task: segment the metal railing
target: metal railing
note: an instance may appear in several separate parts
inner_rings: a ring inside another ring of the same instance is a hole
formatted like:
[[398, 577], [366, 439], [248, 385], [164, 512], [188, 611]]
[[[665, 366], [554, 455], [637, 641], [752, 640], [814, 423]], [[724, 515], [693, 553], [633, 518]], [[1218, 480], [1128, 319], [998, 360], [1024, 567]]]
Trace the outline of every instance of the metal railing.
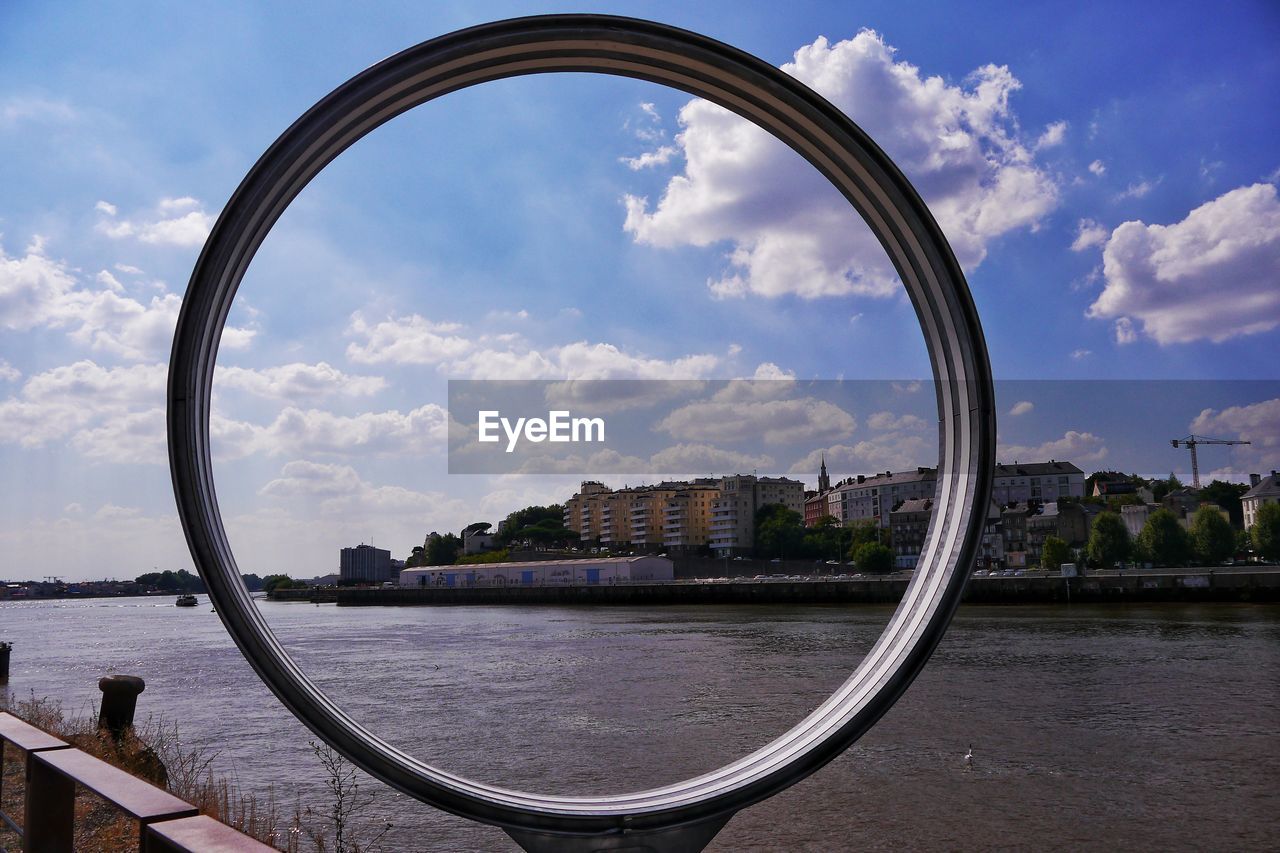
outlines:
[[210, 817], [198, 814], [197, 807], [150, 783], [93, 756], [7, 712], [0, 712], [0, 785], [4, 775], [4, 746], [13, 746], [25, 762], [25, 785], [22, 826], [1, 809], [0, 820], [22, 840], [22, 850], [44, 853], [71, 853], [74, 849], [76, 787], [91, 791], [139, 825], [137, 850], [147, 853], [171, 853], [213, 850], [250, 853], [274, 849]]

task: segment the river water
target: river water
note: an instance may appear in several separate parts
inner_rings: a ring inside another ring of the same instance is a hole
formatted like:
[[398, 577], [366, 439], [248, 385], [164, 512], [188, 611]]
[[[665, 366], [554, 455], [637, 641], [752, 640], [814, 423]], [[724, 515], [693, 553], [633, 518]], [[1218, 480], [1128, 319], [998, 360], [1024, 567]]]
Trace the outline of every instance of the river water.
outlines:
[[[1215, 605], [963, 607], [926, 671], [888, 715], [847, 753], [801, 784], [734, 817], [709, 851], [952, 850], [1276, 850], [1280, 841], [1280, 606]], [[258, 603], [292, 656], [345, 710], [377, 734], [434, 765], [487, 782], [546, 793], [607, 794], [680, 780], [738, 758], [789, 728], [845, 679], [890, 617], [889, 608], [800, 606], [624, 608], [348, 608], [264, 602]], [[99, 676], [113, 672], [141, 675], [148, 683], [138, 709], [177, 722], [184, 742], [218, 751], [215, 764], [248, 791], [321, 806], [323, 774], [307, 743], [310, 736], [258, 681], [202, 595], [200, 608], [175, 608], [171, 598], [0, 603], [0, 638], [14, 642], [10, 686], [12, 698], [52, 697], [72, 711], [96, 712]], [[366, 818], [394, 824], [383, 845], [390, 850], [514, 850], [505, 834], [433, 810], [366, 778], [361, 788], [375, 797]], [[976, 762], [967, 771], [962, 757], [971, 744]]]

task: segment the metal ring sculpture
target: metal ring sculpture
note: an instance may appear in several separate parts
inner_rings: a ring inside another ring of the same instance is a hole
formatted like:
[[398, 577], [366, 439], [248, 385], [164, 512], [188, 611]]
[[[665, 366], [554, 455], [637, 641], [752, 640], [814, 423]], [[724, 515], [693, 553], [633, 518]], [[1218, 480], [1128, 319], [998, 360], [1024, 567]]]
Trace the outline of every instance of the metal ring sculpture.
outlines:
[[[950, 621], [980, 546], [993, 477], [995, 420], [990, 366], [975, 305], [944, 235], [914, 188], [878, 146], [842, 112], [798, 81], [758, 58], [700, 35], [652, 22], [598, 15], [550, 15], [489, 23], [424, 42], [376, 64], [337, 88], [294, 123], [257, 162], [226, 205], [197, 261], [177, 323], [168, 384], [168, 436], [171, 469], [179, 513], [193, 558], [222, 619], [243, 653], [278, 698], [314, 732], [366, 772], [413, 797], [460, 816], [504, 828], [527, 849], [644, 849], [650, 842], [669, 849], [699, 849], [739, 809], [772, 796], [822, 767], [862, 735], [890, 708], [924, 666]], [[534, 795], [470, 781], [419, 761], [369, 733], [329, 700], [288, 656], [253, 603], [242, 582], [222, 524], [211, 466], [209, 427], [211, 392], [218, 342], [237, 289], [254, 254], [289, 203], [334, 158], [379, 125], [424, 102], [486, 81], [547, 72], [599, 72], [659, 83], [717, 103], [773, 134], [815, 166], [863, 216], [890, 257], [917, 311], [934, 372], [939, 419], [940, 456], [936, 506], [914, 578], [882, 636], [847, 681], [805, 719], [770, 744], [715, 771], [678, 783], [628, 794], [584, 797]]]

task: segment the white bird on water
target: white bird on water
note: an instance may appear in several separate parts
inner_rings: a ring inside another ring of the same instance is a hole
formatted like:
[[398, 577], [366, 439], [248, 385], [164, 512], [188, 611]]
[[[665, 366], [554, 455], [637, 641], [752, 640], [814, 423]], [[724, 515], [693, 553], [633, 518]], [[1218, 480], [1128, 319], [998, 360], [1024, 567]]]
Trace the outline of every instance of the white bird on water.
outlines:
[[973, 766], [973, 755], [972, 744], [969, 744], [968, 751], [964, 756], [965, 768], [967, 770], [971, 770]]

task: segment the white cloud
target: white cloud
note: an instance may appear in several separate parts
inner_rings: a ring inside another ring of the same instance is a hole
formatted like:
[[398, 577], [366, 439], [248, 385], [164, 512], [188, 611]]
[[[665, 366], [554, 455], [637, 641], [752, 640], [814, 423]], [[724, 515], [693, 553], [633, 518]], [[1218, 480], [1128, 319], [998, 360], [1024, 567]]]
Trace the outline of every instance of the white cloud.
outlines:
[[76, 111], [66, 102], [31, 96], [9, 97], [0, 104], [0, 127], [9, 127], [25, 121], [63, 123], [77, 118]]
[[377, 393], [386, 387], [386, 381], [380, 377], [349, 375], [324, 362], [313, 364], [295, 363], [265, 368], [217, 367], [214, 390], [231, 389], [242, 390], [260, 397], [295, 401], [337, 394], [361, 396]]
[[701, 443], [681, 443], [661, 450], [650, 457], [649, 470], [655, 472], [667, 472], [677, 474], [710, 476], [757, 469], [771, 469], [774, 464], [774, 459], [766, 454], [755, 455], [736, 452]]
[[1101, 160], [1093, 160], [1088, 167], [1088, 171], [1099, 177], [1105, 174], [1106, 168]]
[[795, 380], [795, 375], [794, 371], [786, 370], [771, 362], [765, 362], [758, 365], [752, 377], [755, 380]]
[[692, 354], [669, 360], [628, 353], [611, 344], [582, 341], [537, 350], [524, 343], [520, 337], [473, 334], [459, 323], [430, 321], [418, 315], [391, 318], [371, 326], [360, 313], [354, 314], [348, 332], [364, 341], [349, 343], [346, 356], [356, 363], [432, 364], [451, 378], [493, 379], [698, 379], [708, 375], [721, 364], [721, 358], [712, 354]]
[[803, 476], [815, 472], [824, 458], [829, 470], [848, 473], [864, 473], [912, 470], [919, 466], [934, 466], [938, 463], [936, 442], [917, 434], [886, 433], [851, 445], [838, 444], [815, 450], [798, 460], [790, 468], [789, 474]]
[[1057, 121], [1048, 125], [1035, 144], [1035, 149], [1038, 150], [1057, 146], [1062, 144], [1065, 139], [1065, 134], [1068, 124], [1066, 121]]
[[1020, 401], [1015, 403], [1008, 413], [1011, 416], [1017, 417], [1031, 412], [1034, 408], [1034, 404], [1029, 401]]
[[635, 157], [622, 157], [618, 160], [628, 166], [631, 170], [635, 171], [667, 164], [678, 152], [677, 147], [670, 145], [664, 145], [652, 151], [647, 152]]
[[832, 403], [811, 398], [743, 402], [701, 401], [677, 408], [656, 425], [656, 429], [667, 432], [679, 441], [702, 442], [717, 442], [763, 441], [768, 444], [779, 444], [841, 438], [852, 433], [856, 425], [854, 417]]
[[[886, 297], [897, 292], [896, 276], [882, 249], [842, 197], [803, 160], [763, 131], [718, 106], [697, 99], [682, 107], [677, 144], [687, 161], [683, 173], [671, 179], [655, 209], [645, 199], [627, 196], [625, 229], [639, 242], [660, 247], [732, 243], [728, 271], [708, 285], [717, 297], [795, 294], [807, 298], [844, 294]], [[948, 85], [939, 77], [924, 78], [916, 67], [894, 60], [894, 51], [876, 33], [864, 30], [852, 39], [831, 45], [824, 37], [800, 49], [784, 70], [810, 85], [858, 121], [905, 171], [939, 220], [962, 264], [971, 269], [982, 261], [991, 240], [1014, 229], [1033, 227], [1057, 204], [1058, 190], [1053, 180], [1033, 164], [1034, 156], [1018, 132], [1008, 99], [1020, 85], [1006, 68], [989, 65], [973, 71], [966, 88]]]
[[1119, 201], [1131, 198], [1142, 198], [1149, 194], [1160, 182], [1159, 178], [1155, 183], [1144, 180], [1135, 184], [1130, 184], [1126, 189], [1115, 196], [1115, 200]]
[[75, 286], [75, 280], [65, 264], [51, 259], [44, 254], [42, 241], [37, 239], [28, 247], [23, 258], [10, 258], [0, 246], [0, 326], [13, 331], [23, 331], [42, 326], [56, 324], [62, 321], [61, 304]]
[[1079, 361], [1088, 358], [1093, 354], [1091, 350], [1083, 348], [1073, 350], [1070, 354], [1071, 359]]
[[1056, 460], [1076, 462], [1098, 462], [1107, 456], [1108, 450], [1102, 438], [1092, 433], [1067, 430], [1061, 438], [1047, 441], [1036, 446], [998, 444], [997, 455], [1000, 461], [1005, 463]]
[[1248, 405], [1231, 407], [1221, 410], [1205, 409], [1189, 424], [1189, 432], [1220, 438], [1250, 441], [1250, 445], [1232, 446], [1230, 450], [1237, 466], [1255, 471], [1264, 471], [1280, 468], [1280, 397]]
[[99, 200], [94, 208], [106, 216], [96, 226], [100, 232], [114, 239], [134, 238], [143, 243], [184, 247], [200, 246], [205, 242], [214, 222], [214, 217], [206, 212], [200, 202], [190, 197], [162, 199], [153, 212], [134, 219], [122, 219], [118, 217], [118, 208], [109, 202]]
[[867, 426], [871, 429], [879, 431], [915, 431], [922, 430], [928, 427], [928, 422], [918, 416], [910, 414], [897, 415], [888, 411], [881, 411], [872, 414], [867, 419]]
[[65, 438], [91, 425], [122, 420], [135, 413], [154, 407], [163, 407], [167, 368], [162, 364], [104, 368], [91, 361], [84, 360], [31, 376], [17, 395], [0, 402], [0, 441], [27, 447], [36, 447]]
[[0, 358], [0, 381], [11, 382], [19, 380], [22, 376], [21, 371], [14, 367], [6, 360]]
[[1116, 343], [1120, 345], [1126, 345], [1136, 342], [1137, 338], [1137, 333], [1131, 321], [1128, 317], [1122, 317], [1116, 320], [1114, 327], [1114, 334]]
[[[372, 454], [383, 456], [420, 456], [431, 452], [441, 453], [447, 448], [447, 411], [436, 404], [427, 404], [406, 413], [397, 411], [367, 412], [352, 416], [339, 415], [323, 410], [287, 407], [266, 427], [249, 426], [234, 444], [223, 442], [224, 452], [236, 456], [259, 452], [271, 455]], [[227, 426], [244, 430], [244, 424], [233, 423]]]
[[1077, 235], [1071, 246], [1071, 250], [1077, 252], [1083, 251], [1089, 248], [1104, 246], [1111, 232], [1104, 226], [1092, 219], [1080, 219], [1077, 226]]
[[[141, 360], [167, 353], [171, 343], [181, 302], [177, 295], [168, 293], [154, 296], [146, 303], [122, 294], [123, 287], [108, 272], [104, 281], [99, 273], [98, 281], [107, 289], [90, 289], [80, 286], [68, 265], [46, 256], [41, 241], [36, 240], [21, 258], [10, 258], [0, 246], [0, 326], [15, 331], [26, 331], [38, 328], [66, 328], [71, 341], [94, 350], [133, 360]], [[223, 334], [223, 347], [244, 348], [255, 334], [253, 330], [228, 327]]]
[[1257, 184], [1233, 190], [1191, 211], [1185, 219], [1171, 225], [1148, 225], [1139, 221], [1126, 222], [1114, 230], [1104, 249], [1105, 288], [1086, 313], [1091, 318], [1131, 318], [1142, 323], [1142, 333], [1163, 345], [1207, 339], [1216, 342], [1271, 330], [1280, 324], [1280, 205], [1274, 185]]

